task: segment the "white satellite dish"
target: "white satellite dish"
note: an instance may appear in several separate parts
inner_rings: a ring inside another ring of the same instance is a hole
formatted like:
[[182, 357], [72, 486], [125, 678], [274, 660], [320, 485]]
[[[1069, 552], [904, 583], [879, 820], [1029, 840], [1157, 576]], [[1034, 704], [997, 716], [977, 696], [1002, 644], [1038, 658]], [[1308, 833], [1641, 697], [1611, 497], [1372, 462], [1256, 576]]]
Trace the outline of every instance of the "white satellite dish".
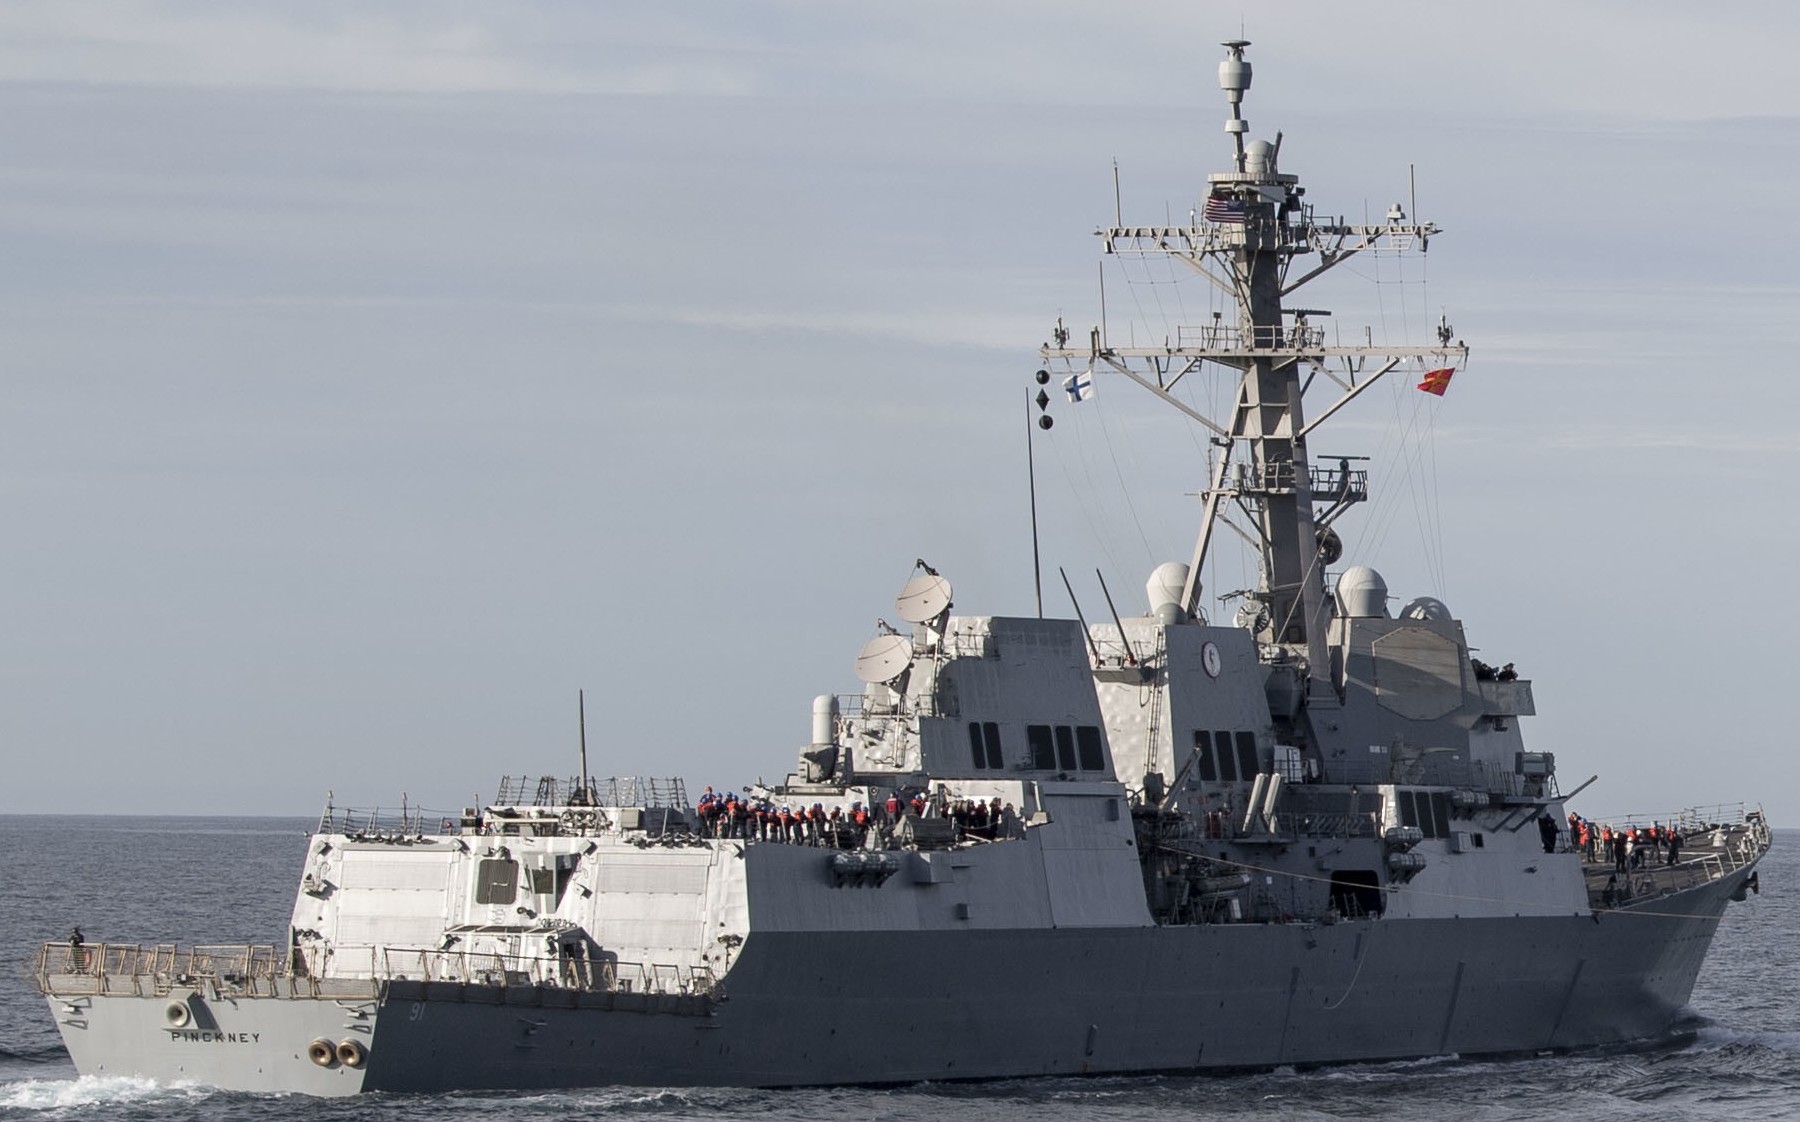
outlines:
[[856, 659], [855, 672], [859, 679], [870, 684], [887, 683], [898, 677], [909, 667], [912, 659], [912, 642], [910, 637], [898, 635], [882, 635], [873, 639], [863, 646]]
[[952, 588], [948, 580], [935, 574], [922, 574], [907, 581], [896, 598], [896, 611], [902, 619], [910, 623], [923, 623], [935, 619], [951, 605]]

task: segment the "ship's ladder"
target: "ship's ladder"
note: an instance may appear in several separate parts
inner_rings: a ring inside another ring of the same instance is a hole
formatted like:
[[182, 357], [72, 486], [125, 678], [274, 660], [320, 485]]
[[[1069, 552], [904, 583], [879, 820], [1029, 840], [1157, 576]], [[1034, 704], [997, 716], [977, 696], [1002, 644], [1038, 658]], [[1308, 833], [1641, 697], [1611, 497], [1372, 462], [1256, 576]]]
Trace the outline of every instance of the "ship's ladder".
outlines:
[[[1153, 668], [1165, 665], [1166, 634], [1160, 627], [1156, 632], [1156, 647], [1141, 665], [1148, 675], [1143, 688], [1149, 689], [1150, 693], [1146, 730], [1146, 770], [1155, 770], [1151, 765], [1160, 762], [1160, 741], [1162, 722], [1164, 688]], [[1171, 743], [1171, 773], [1174, 769], [1175, 748]]]

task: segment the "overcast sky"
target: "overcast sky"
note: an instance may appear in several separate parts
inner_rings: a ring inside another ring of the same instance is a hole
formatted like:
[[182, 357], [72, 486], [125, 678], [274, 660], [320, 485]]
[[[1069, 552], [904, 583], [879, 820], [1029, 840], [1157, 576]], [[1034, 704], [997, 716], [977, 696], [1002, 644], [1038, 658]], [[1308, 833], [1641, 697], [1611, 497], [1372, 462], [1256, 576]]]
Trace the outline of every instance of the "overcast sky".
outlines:
[[[1475, 352], [1441, 403], [1397, 383], [1346, 410], [1311, 442], [1319, 454], [1373, 454], [1379, 498], [1341, 524], [1354, 560], [1379, 567], [1397, 597], [1442, 596], [1488, 662], [1514, 662], [1537, 686], [1528, 744], [1556, 753], [1565, 790], [1598, 773], [1576, 808], [1605, 817], [1748, 799], [1800, 824], [1800, 780], [1782, 700], [1796, 613], [1781, 591], [1796, 547], [1792, 260], [1800, 238], [1790, 187], [1800, 169], [1799, 11], [1788, 4], [1087, 3], [520, 3], [0, 3], [0, 327], [8, 389], [0, 416], [0, 812], [314, 813], [325, 801], [455, 807], [492, 794], [499, 775], [575, 771], [577, 689], [586, 688], [594, 770], [733, 784], [789, 770], [816, 693], [856, 689], [850, 663], [919, 556], [954, 580], [962, 613], [1033, 611], [1022, 419], [1036, 350], [1060, 314], [1080, 336], [1098, 317], [1095, 226], [1111, 220], [1115, 158], [1127, 222], [1183, 217], [1229, 153], [1215, 65], [1242, 20], [1256, 74], [1245, 113], [1321, 211], [1358, 219], [1400, 200], [1445, 228], [1425, 260], [1351, 265], [1307, 295], [1344, 338], [1423, 339], [1442, 312]], [[1140, 611], [1148, 569], [1191, 550], [1204, 436], [1127, 384], [1108, 381], [1037, 443], [1049, 610], [1066, 614], [1057, 564], [1097, 610], [1099, 567], [1124, 611]], [[1208, 314], [1206, 292], [1143, 269], [1108, 273], [1109, 331], [1151, 338]], [[1234, 556], [1209, 575], [1209, 598], [1250, 579]]]

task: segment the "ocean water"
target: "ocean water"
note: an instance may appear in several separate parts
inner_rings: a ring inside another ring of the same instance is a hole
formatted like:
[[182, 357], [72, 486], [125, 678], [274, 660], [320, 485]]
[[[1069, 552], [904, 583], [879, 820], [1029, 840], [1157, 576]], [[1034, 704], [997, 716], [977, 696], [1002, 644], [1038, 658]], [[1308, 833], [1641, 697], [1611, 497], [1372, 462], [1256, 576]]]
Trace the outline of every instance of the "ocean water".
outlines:
[[1218, 1118], [1460, 1120], [1503, 1122], [1800, 1118], [1800, 831], [1778, 831], [1776, 847], [1762, 867], [1763, 893], [1728, 911], [1680, 1034], [1644, 1047], [1503, 1061], [1463, 1061], [1458, 1057], [1221, 1077], [1022, 1080], [970, 1085], [928, 1084], [902, 1088], [793, 1091], [610, 1089], [555, 1093], [364, 1097], [348, 1101], [237, 1094], [124, 1079], [78, 1079], [27, 974], [36, 946], [80, 923], [89, 941], [268, 942], [282, 933], [295, 891], [309, 820], [281, 818], [3, 817], [0, 824], [0, 1121], [65, 1119], [374, 1120], [643, 1118], [668, 1119], [768, 1118], [869, 1122], [986, 1122], [1030, 1116], [1035, 1122]]

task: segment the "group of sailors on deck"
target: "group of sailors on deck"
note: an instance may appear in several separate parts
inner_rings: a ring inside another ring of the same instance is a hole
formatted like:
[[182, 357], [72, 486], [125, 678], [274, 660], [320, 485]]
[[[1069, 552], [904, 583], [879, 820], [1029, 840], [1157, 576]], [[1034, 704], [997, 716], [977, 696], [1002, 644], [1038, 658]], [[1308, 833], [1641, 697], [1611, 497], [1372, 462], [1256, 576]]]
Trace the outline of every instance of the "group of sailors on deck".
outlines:
[[728, 790], [720, 793], [708, 785], [696, 806], [702, 836], [845, 849], [864, 847], [872, 831], [885, 838], [905, 817], [950, 819], [956, 840], [994, 841], [1023, 835], [1023, 823], [1015, 808], [997, 796], [985, 801], [979, 798], [958, 798], [941, 788], [935, 795], [924, 789], [890, 791], [884, 800], [858, 801], [827, 807], [821, 802], [797, 805]]
[[721, 794], [709, 786], [696, 806], [703, 836], [819, 846], [838, 846], [840, 838], [867, 826], [867, 815], [857, 803], [850, 815], [837, 805], [827, 810], [820, 802], [796, 809], [790, 804], [776, 804], [768, 798], [755, 799], [732, 790]]
[[1618, 872], [1641, 868], [1648, 864], [1679, 864], [1683, 838], [1681, 830], [1655, 822], [1643, 828], [1634, 824], [1618, 829], [1608, 824], [1597, 824], [1572, 812], [1569, 816], [1570, 836], [1585, 860], [1594, 863], [1611, 863]]

